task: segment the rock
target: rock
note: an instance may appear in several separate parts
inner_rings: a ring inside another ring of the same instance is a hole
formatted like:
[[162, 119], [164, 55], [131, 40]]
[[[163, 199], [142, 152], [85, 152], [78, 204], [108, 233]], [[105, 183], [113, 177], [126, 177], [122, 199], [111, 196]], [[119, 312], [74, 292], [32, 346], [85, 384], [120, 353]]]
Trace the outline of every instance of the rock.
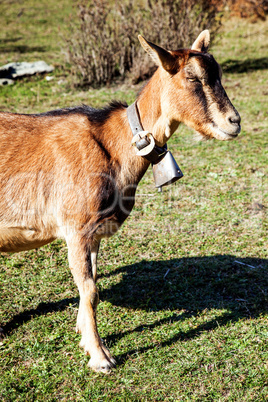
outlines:
[[15, 81], [11, 79], [5, 78], [1, 78], [0, 81], [0, 86], [3, 86], [10, 85], [14, 84]]
[[25, 62], [19, 62], [9, 63], [1, 67], [0, 68], [0, 78], [4, 78], [13, 79], [40, 73], [49, 73], [53, 71], [54, 67], [49, 65], [43, 61], [38, 61], [36, 62], [31, 62], [33, 63]]

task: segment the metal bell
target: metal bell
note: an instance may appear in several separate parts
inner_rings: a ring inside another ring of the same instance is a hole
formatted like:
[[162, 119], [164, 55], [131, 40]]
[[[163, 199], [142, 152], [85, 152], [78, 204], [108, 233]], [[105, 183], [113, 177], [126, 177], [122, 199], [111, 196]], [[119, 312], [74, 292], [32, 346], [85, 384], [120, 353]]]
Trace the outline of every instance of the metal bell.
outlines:
[[153, 173], [155, 184], [156, 187], [161, 189], [162, 186], [168, 185], [173, 183], [183, 177], [183, 174], [170, 151], [167, 151], [164, 155], [157, 163], [153, 164], [152, 163], [153, 169]]

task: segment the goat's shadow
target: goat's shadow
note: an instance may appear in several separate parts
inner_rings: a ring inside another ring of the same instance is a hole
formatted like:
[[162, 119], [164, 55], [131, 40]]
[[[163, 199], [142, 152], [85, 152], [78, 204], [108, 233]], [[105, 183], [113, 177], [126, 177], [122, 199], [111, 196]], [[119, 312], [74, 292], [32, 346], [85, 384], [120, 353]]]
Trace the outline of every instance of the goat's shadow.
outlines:
[[[169, 345], [179, 340], [188, 341], [204, 331], [208, 331], [231, 322], [237, 321], [242, 318], [257, 317], [268, 310], [267, 299], [268, 277], [267, 273], [268, 261], [264, 259], [250, 258], [240, 258], [229, 255], [217, 255], [209, 257], [197, 257], [177, 259], [162, 261], [142, 261], [138, 263], [114, 269], [108, 273], [99, 275], [100, 287], [102, 287], [102, 279], [120, 274], [122, 277], [120, 281], [108, 288], [104, 288], [100, 293], [100, 300], [108, 300], [112, 304], [138, 310], [152, 311], [169, 310], [168, 317], [149, 324], [145, 323], [125, 332], [118, 332], [106, 337], [105, 342], [111, 346], [130, 333], [156, 328], [167, 322], [172, 323], [197, 315], [205, 309], [220, 309], [227, 311], [218, 317], [186, 332], [181, 331], [162, 342], [162, 346]], [[5, 325], [4, 332], [9, 333], [21, 323], [28, 321], [34, 317], [54, 311], [61, 311], [67, 309], [70, 303], [78, 305], [78, 298], [73, 297], [56, 302], [41, 303], [37, 307], [14, 316], [12, 320]], [[116, 357], [118, 363], [122, 364], [129, 355], [137, 353], [136, 349]], [[152, 344], [151, 346], [140, 348], [139, 352], [156, 347]]]
[[[143, 324], [129, 331], [117, 333], [105, 338], [109, 347], [131, 332], [140, 332], [148, 329], [152, 329], [165, 323], [172, 323], [187, 319], [192, 316], [196, 316], [205, 309], [220, 309], [226, 311], [216, 318], [186, 332], [178, 330], [177, 334], [161, 343], [162, 347], [180, 340], [186, 341], [195, 337], [204, 331], [208, 331], [231, 322], [236, 322], [242, 318], [257, 317], [268, 310], [267, 298], [268, 278], [267, 272], [268, 261], [264, 259], [248, 258], [239, 258], [229, 255], [219, 255], [211, 257], [203, 257], [175, 259], [164, 261], [143, 261], [139, 263], [122, 267], [99, 277], [123, 274], [120, 282], [110, 288], [103, 290], [100, 294], [101, 299], [107, 300], [113, 304], [129, 308], [150, 311], [168, 310], [171, 314], [166, 318], [158, 320], [151, 324]], [[116, 357], [118, 362], [122, 363], [129, 355], [137, 353], [136, 349]], [[138, 352], [143, 352], [156, 346], [141, 347]]]

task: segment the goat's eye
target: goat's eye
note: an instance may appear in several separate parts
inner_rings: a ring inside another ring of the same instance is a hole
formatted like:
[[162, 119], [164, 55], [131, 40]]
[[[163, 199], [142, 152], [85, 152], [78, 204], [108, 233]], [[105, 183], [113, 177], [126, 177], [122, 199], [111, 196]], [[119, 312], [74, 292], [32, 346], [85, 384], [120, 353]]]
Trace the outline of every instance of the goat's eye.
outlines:
[[188, 81], [193, 82], [201, 82], [196, 78], [187, 78]]

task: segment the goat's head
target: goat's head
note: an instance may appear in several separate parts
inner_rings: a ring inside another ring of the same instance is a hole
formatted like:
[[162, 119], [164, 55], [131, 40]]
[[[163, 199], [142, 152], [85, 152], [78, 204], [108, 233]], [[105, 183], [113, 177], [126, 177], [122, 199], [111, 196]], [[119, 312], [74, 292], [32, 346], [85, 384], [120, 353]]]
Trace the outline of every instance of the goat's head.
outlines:
[[161, 82], [161, 104], [162, 112], [167, 115], [171, 122], [183, 122], [192, 128], [205, 139], [214, 138], [221, 140], [228, 140], [232, 139], [238, 135], [240, 131], [240, 118], [239, 114], [230, 101], [221, 83], [221, 71], [220, 67], [212, 55], [207, 52], [210, 39], [209, 31], [205, 30], [198, 37], [190, 49], [182, 49], [175, 51], [168, 51], [152, 43], [148, 42], [141, 36], [138, 36], [142, 46], [150, 55], [159, 67], [160, 78]]

